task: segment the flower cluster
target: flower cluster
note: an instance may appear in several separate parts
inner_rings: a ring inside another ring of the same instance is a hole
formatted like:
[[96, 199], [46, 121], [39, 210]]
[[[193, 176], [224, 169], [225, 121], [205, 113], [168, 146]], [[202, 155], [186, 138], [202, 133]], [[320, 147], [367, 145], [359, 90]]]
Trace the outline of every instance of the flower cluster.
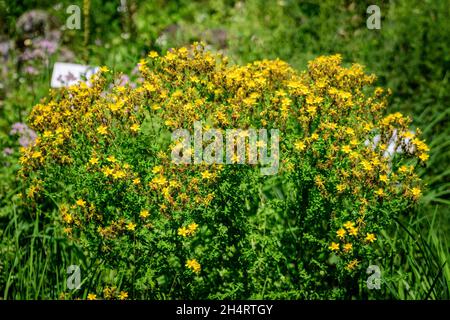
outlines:
[[[30, 188], [34, 186], [32, 197], [23, 194], [24, 200], [34, 205], [48, 205], [48, 199], [56, 200], [65, 233], [116, 268], [126, 273], [131, 266], [143, 292], [151, 291], [154, 297], [177, 291], [180, 297], [213, 297], [221, 292], [230, 296], [267, 290], [272, 292], [301, 291], [303, 296], [309, 296], [310, 292], [328, 290], [345, 275], [352, 274], [372, 257], [380, 230], [390, 223], [393, 213], [418, 200], [421, 194], [421, 183], [414, 170], [428, 159], [428, 147], [420, 137], [420, 131], [411, 132], [409, 119], [398, 113], [383, 116], [389, 94], [380, 88], [369, 89], [376, 77], [365, 74], [362, 65], [343, 67], [339, 55], [318, 58], [310, 62], [307, 72], [298, 72], [282, 61], [257, 61], [244, 66], [230, 65], [226, 57], [206, 51], [200, 43], [187, 48], [173, 49], [163, 56], [153, 51], [138, 64], [143, 81], [134, 86], [116, 80], [106, 66], [91, 78], [90, 85], [82, 84], [51, 92], [49, 97], [34, 107], [28, 122], [39, 135], [35, 142], [22, 150], [21, 175]], [[181, 127], [191, 131], [195, 121], [203, 121], [205, 131], [210, 128], [227, 129], [272, 128], [280, 130], [280, 171], [276, 178], [261, 177], [257, 165], [176, 164], [171, 161], [170, 132]], [[282, 182], [284, 196], [273, 199], [263, 196], [262, 192], [277, 183], [275, 178]], [[36, 197], [37, 193], [46, 193], [42, 198]]]

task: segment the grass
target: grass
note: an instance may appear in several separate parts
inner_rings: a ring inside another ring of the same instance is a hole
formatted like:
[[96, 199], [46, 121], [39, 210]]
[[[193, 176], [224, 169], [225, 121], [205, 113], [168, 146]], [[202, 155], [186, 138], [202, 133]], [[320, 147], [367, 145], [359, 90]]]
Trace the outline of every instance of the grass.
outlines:
[[[103, 14], [97, 13], [91, 15], [91, 30], [88, 62], [97, 65], [104, 64], [128, 73], [142, 54], [151, 49], [163, 51], [172, 46], [178, 46], [201, 38], [205, 31], [221, 28], [227, 32], [226, 52], [236, 64], [266, 58], [279, 58], [287, 61], [297, 68], [304, 69], [308, 60], [320, 54], [342, 53], [345, 61], [365, 64], [368, 70], [379, 76], [379, 85], [392, 88], [394, 93], [389, 111], [400, 111], [412, 116], [415, 126], [422, 128], [432, 150], [427, 167], [421, 169], [421, 176], [427, 184], [420, 206], [399, 217], [384, 234], [380, 246], [380, 259], [373, 263], [382, 265], [382, 290], [372, 292], [365, 298], [422, 299], [450, 299], [450, 178], [450, 137], [449, 112], [450, 86], [449, 82], [450, 58], [447, 53], [450, 48], [450, 9], [445, 1], [379, 1], [383, 18], [381, 30], [369, 30], [365, 27], [366, 9], [371, 1], [275, 1], [251, 0], [243, 2], [221, 0], [211, 1], [134, 1], [137, 7], [134, 19], [134, 29], [129, 27], [129, 17], [120, 20], [113, 2], [105, 4]], [[67, 265], [81, 264], [84, 281], [89, 282], [101, 277], [108, 277], [109, 271], [101, 271], [101, 261], [87, 261], [79, 248], [63, 237], [61, 231], [52, 221], [53, 212], [30, 216], [15, 204], [14, 195], [20, 188], [16, 178], [17, 154], [11, 159], [3, 159], [0, 173], [0, 296], [4, 299], [55, 299], [66, 290]], [[0, 148], [17, 145], [8, 134], [11, 123], [24, 120], [31, 107], [47, 94], [50, 70], [44, 67], [41, 77], [22, 83], [20, 74], [3, 80], [5, 89], [0, 90]], [[23, 5], [10, 8], [0, 1], [0, 14], [8, 18], [0, 24], [0, 31], [14, 38], [18, 36], [12, 26], [19, 15], [28, 9], [34, 8], [35, 4], [25, 1]], [[64, 42], [76, 53], [78, 62], [83, 62], [83, 32], [67, 31]], [[175, 24], [179, 27], [174, 34], [168, 34], [165, 44], [158, 44], [156, 40], [167, 26]], [[52, 1], [43, 1], [39, 4], [65, 21], [64, 10], [51, 9]], [[131, 32], [133, 42], [120, 36], [124, 31]], [[101, 39], [104, 45], [94, 46], [95, 39]], [[99, 6], [99, 0], [92, 0], [92, 7]], [[88, 294], [81, 288], [83, 298]]]

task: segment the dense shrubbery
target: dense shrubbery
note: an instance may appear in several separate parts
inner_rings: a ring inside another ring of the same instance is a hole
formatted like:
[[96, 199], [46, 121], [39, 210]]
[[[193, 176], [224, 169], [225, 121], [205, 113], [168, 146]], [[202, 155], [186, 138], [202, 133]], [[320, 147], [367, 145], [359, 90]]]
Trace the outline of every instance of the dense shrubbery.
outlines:
[[[376, 77], [364, 74], [362, 66], [342, 67], [340, 55], [320, 57], [310, 62], [306, 72], [298, 72], [280, 60], [254, 62], [244, 66], [229, 65], [226, 57], [205, 51], [202, 45], [196, 44], [189, 48], [174, 49], [162, 57], [153, 51], [138, 66], [144, 80], [134, 88], [128, 85], [111, 85], [115, 78], [105, 66], [88, 84], [55, 91], [32, 109], [28, 124], [39, 134], [36, 144], [22, 150], [20, 174], [27, 186], [22, 195], [23, 203], [37, 211], [58, 208], [59, 221], [68, 237], [85, 246], [93, 259], [99, 259], [117, 274], [112, 280], [95, 284], [89, 289], [99, 297], [112, 298], [111, 287], [120, 287], [123, 295], [133, 292], [133, 298], [304, 298], [345, 297], [351, 295], [366, 278], [365, 270], [378, 251], [377, 241], [380, 231], [392, 223], [392, 219], [421, 196], [421, 182], [415, 172], [416, 166], [426, 161], [428, 148], [417, 133], [409, 131], [410, 120], [398, 113], [385, 116], [386, 94], [383, 89], [370, 87]], [[177, 128], [193, 129], [194, 121], [203, 121], [204, 125], [222, 130], [258, 128], [280, 129], [280, 169], [276, 176], [262, 176], [256, 165], [177, 165], [172, 162], [170, 133]], [[266, 197], [265, 190], [274, 185], [280, 186], [282, 196], [277, 198]]]

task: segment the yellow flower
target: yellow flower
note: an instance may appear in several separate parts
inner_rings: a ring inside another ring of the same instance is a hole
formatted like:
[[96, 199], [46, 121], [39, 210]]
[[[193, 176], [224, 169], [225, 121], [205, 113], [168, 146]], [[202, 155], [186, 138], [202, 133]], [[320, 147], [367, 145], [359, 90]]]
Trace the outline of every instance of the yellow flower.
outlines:
[[118, 296], [119, 300], [126, 300], [128, 297], [128, 293], [124, 291], [121, 291]]
[[192, 223], [188, 225], [188, 229], [190, 233], [190, 234], [194, 234], [196, 231], [198, 227], [198, 223], [197, 225], [194, 221], [194, 223]]
[[380, 175], [379, 178], [379, 180], [385, 183], [389, 182], [388, 181], [388, 179], [387, 175]]
[[408, 167], [404, 165], [403, 165], [399, 168], [399, 172], [401, 173], [405, 173], [408, 172]]
[[36, 151], [32, 153], [32, 158], [40, 158], [42, 156], [42, 152], [40, 151]]
[[429, 155], [425, 153], [422, 153], [418, 156], [421, 161], [425, 162], [429, 159]]
[[413, 198], [417, 200], [421, 195], [422, 192], [421, 192], [420, 188], [415, 187], [411, 189], [411, 193], [413, 197]]
[[163, 168], [163, 167], [159, 165], [160, 166], [156, 166], [152, 169], [152, 173], [155, 174], [162, 172]]
[[137, 124], [133, 124], [130, 128], [131, 131], [136, 132], [140, 131], [140, 126]]
[[367, 233], [366, 236], [365, 240], [370, 243], [373, 243], [376, 239], [376, 238], [375, 234], [371, 233]]
[[375, 190], [375, 194], [381, 197], [384, 196], [384, 190], [381, 188], [379, 188], [376, 192]]
[[140, 217], [144, 219], [148, 217], [149, 215], [149, 211], [147, 210], [141, 210], [140, 215]]
[[152, 183], [154, 183], [158, 185], [165, 185], [167, 183], [167, 179], [163, 176], [161, 175], [152, 179]]
[[107, 126], [102, 125], [97, 128], [97, 132], [101, 134], [102, 135], [106, 135], [107, 133]]
[[346, 145], [342, 147], [342, 151], [347, 154], [351, 152], [351, 147], [348, 145]]
[[353, 247], [351, 243], [346, 243], [343, 248], [344, 252], [349, 252], [351, 251]]
[[104, 73], [109, 72], [109, 68], [105, 66], [103, 66], [99, 68], [100, 72]]
[[355, 226], [355, 223], [350, 221], [347, 221], [343, 226], [347, 229], [349, 229]]
[[78, 199], [76, 202], [77, 205], [81, 207], [85, 207], [86, 203], [83, 199]]
[[196, 259], [189, 259], [191, 260], [187, 260], [186, 264], [186, 268], [187, 267], [193, 271], [195, 273], [199, 273], [201, 270], [201, 266]]
[[208, 170], [206, 170], [201, 173], [202, 179], [206, 179], [207, 180], [212, 178], [213, 177], [213, 173], [212, 175]]
[[131, 222], [129, 222], [126, 227], [128, 231], [129, 230], [130, 231], [134, 231], [136, 227], [136, 224], [135, 224]]
[[96, 294], [89, 293], [87, 297], [88, 300], [96, 300], [97, 298]]
[[298, 141], [294, 143], [294, 146], [295, 150], [300, 151], [301, 151], [305, 150], [306, 146], [304, 142], [300, 141]]
[[114, 156], [108, 156], [106, 159], [110, 162], [114, 163], [118, 161], [117, 160]]
[[102, 170], [105, 176], [109, 176], [113, 174], [114, 172], [115, 171], [111, 168], [106, 167]]
[[160, 55], [155, 51], [151, 51], [148, 55], [149, 57], [153, 59], [158, 57]]
[[133, 179], [133, 184], [135, 185], [139, 185], [141, 181], [140, 182], [140, 178], [137, 178]]
[[358, 228], [352, 226], [351, 228], [350, 226], [348, 233], [349, 231], [349, 234], [353, 236], [357, 236], [358, 230]]
[[178, 235], [182, 236], [183, 237], [187, 237], [189, 234], [189, 230], [185, 227], [180, 227], [178, 230]]
[[338, 243], [332, 242], [329, 246], [328, 248], [332, 251], [338, 251], [339, 249], [339, 245]]
[[64, 215], [63, 218], [64, 221], [69, 224], [73, 221], [73, 218], [71, 214], [69, 213], [68, 213]]
[[336, 233], [338, 237], [338, 238], [343, 239], [345, 237], [346, 231], [342, 228], [338, 230], [337, 229]]
[[93, 165], [97, 164], [99, 163], [99, 159], [95, 157], [92, 157], [89, 161], [90, 164]]
[[358, 266], [359, 262], [357, 259], [355, 259], [353, 260], [347, 264], [346, 269], [350, 271], [354, 269]]

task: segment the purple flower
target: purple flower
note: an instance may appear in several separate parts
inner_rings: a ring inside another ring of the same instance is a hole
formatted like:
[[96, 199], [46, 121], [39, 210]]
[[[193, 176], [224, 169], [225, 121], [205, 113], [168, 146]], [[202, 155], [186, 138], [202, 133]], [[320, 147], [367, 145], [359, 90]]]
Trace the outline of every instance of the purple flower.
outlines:
[[29, 128], [26, 124], [18, 122], [13, 124], [10, 133], [12, 135], [18, 134], [19, 136], [19, 144], [23, 147], [27, 147], [31, 145], [36, 141], [37, 135], [35, 131]]
[[15, 151], [11, 148], [7, 147], [8, 148], [4, 148], [3, 152], [4, 156], [8, 156], [13, 154], [14, 152]]
[[52, 41], [45, 39], [41, 40], [36, 41], [36, 47], [51, 55], [52, 54], [56, 52], [57, 48], [57, 43], [54, 41]]
[[130, 79], [127, 75], [123, 74], [123, 76], [122, 74], [118, 80], [118, 81], [117, 85], [120, 86], [125, 86], [128, 82], [129, 84]]
[[14, 123], [11, 128], [10, 135], [19, 134], [20, 134], [24, 133], [27, 128], [28, 128], [26, 124], [19, 122], [15, 123]]
[[35, 68], [31, 66], [27, 66], [25, 69], [25, 73], [29, 74], [30, 75], [37, 75], [39, 73]]

